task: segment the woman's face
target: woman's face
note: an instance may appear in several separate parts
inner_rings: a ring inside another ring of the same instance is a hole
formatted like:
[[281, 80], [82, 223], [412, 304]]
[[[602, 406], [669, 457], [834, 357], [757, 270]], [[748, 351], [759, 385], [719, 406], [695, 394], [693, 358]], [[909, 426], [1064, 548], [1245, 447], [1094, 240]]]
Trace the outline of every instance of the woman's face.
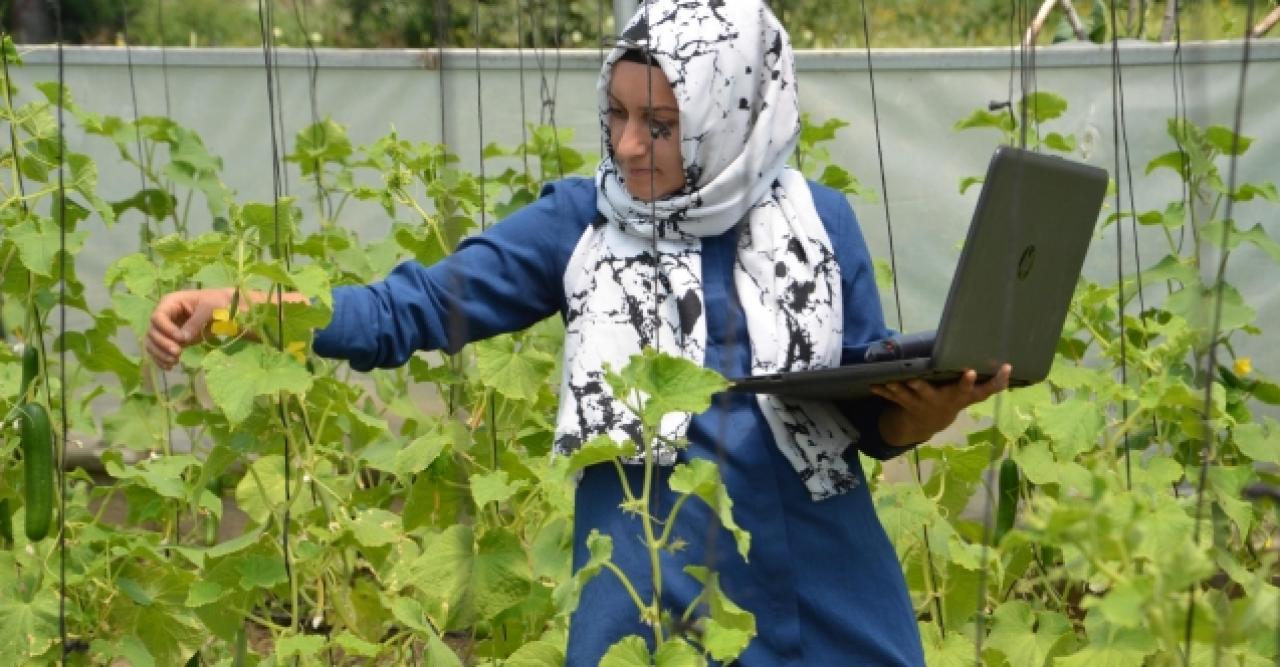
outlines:
[[614, 64], [609, 86], [607, 117], [609, 139], [622, 180], [631, 195], [643, 201], [661, 199], [679, 191], [686, 184], [680, 147], [679, 109], [671, 86], [660, 68], [623, 60]]

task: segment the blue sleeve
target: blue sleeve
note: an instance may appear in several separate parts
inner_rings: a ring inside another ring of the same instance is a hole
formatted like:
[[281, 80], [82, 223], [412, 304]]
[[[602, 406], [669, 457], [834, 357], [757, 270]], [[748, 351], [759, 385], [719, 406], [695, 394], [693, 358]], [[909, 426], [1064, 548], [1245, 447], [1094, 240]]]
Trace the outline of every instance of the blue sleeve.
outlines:
[[[860, 359], [867, 343], [887, 337], [891, 333], [885, 325], [872, 262], [855, 215], [846, 198], [840, 192], [815, 184], [812, 189], [815, 207], [826, 228], [841, 271], [844, 318], [842, 364], [855, 362]], [[858, 449], [869, 456], [881, 460], [891, 459], [911, 449], [886, 443], [881, 436], [878, 425], [879, 416], [887, 404], [878, 396], [865, 399], [835, 402], [837, 407], [859, 432]]]
[[464, 239], [452, 255], [428, 267], [413, 260], [400, 264], [383, 281], [361, 286], [335, 287], [332, 323], [316, 333], [312, 349], [321, 356], [347, 360], [356, 370], [402, 366], [416, 350], [441, 349], [451, 353], [473, 341], [527, 327], [562, 309], [564, 298], [562, 286], [563, 270], [577, 241], [595, 213], [594, 188], [590, 180], [578, 179], [547, 185], [539, 199], [481, 233]]

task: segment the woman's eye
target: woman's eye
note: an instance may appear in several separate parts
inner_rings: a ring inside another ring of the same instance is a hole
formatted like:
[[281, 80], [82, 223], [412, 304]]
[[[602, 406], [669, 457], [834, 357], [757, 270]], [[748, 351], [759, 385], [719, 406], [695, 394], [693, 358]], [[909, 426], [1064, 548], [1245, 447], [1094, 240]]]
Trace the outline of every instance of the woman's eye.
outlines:
[[657, 120], [652, 120], [649, 125], [651, 136], [664, 139], [669, 138], [673, 135], [673, 129], [674, 123]]
[[606, 109], [606, 112], [609, 117], [615, 119], [625, 119], [625, 112], [619, 108], [611, 107]]

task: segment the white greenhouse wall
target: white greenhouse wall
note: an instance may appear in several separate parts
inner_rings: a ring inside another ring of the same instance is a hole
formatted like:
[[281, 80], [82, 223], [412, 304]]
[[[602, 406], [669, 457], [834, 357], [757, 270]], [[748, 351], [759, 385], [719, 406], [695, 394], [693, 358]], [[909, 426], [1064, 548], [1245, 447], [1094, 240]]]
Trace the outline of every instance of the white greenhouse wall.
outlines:
[[[413, 141], [445, 141], [473, 169], [483, 140], [512, 146], [521, 139], [521, 107], [532, 123], [550, 111], [539, 99], [544, 77], [558, 125], [575, 128], [578, 147], [594, 155], [600, 150], [594, 91], [600, 55], [598, 51], [360, 51], [320, 50], [317, 88], [319, 113], [347, 125], [354, 144], [368, 142], [394, 128]], [[1009, 97], [1011, 53], [1006, 49], [888, 50], [873, 52], [889, 198], [896, 236], [906, 329], [930, 328], [936, 322], [978, 188], [959, 194], [960, 177], [982, 173], [997, 138], [993, 131], [954, 132], [952, 125], [978, 107]], [[133, 49], [131, 54], [140, 114], [165, 113], [162, 60], [166, 61], [172, 118], [202, 134], [207, 146], [225, 161], [224, 179], [245, 199], [268, 201], [271, 196], [271, 153], [263, 56], [259, 50]], [[1173, 114], [1173, 47], [1144, 43], [1125, 43], [1120, 51], [1138, 209], [1160, 208], [1179, 195], [1178, 183], [1170, 172], [1144, 178], [1145, 162], [1174, 148], [1164, 121]], [[798, 53], [802, 106], [820, 120], [837, 116], [851, 122], [831, 148], [834, 159], [878, 191], [880, 186], [865, 52], [823, 51]], [[1076, 44], [1037, 50], [1037, 88], [1065, 95], [1072, 106], [1047, 128], [1082, 138], [1083, 159], [1112, 171], [1111, 48]], [[1238, 166], [1241, 180], [1279, 181], [1280, 41], [1254, 43], [1245, 92], [1243, 132], [1257, 140]], [[1213, 43], [1184, 46], [1189, 118], [1198, 123], [1231, 125], [1239, 93], [1241, 44]], [[94, 112], [131, 118], [133, 109], [124, 49], [66, 48], [66, 81], [78, 103]], [[1280, 329], [1280, 268], [1250, 246], [1233, 255], [1231, 277], [1259, 313], [1259, 323], [1271, 341]], [[282, 50], [278, 55], [284, 126], [291, 146], [293, 133], [311, 121], [306, 51]], [[93, 241], [79, 258], [80, 274], [100, 304], [103, 291], [98, 278], [113, 258], [136, 249], [137, 236], [128, 219], [110, 231], [93, 230]], [[137, 173], [121, 164], [113, 148], [100, 138], [69, 135], [72, 149], [89, 153], [99, 161], [106, 198], [122, 198], [137, 189]], [[31, 82], [56, 78], [55, 51], [46, 47], [25, 51], [26, 65], [13, 73], [28, 96]], [[874, 256], [887, 257], [888, 244], [882, 204], [854, 202]], [[384, 232], [389, 222], [377, 206], [349, 206], [340, 224], [358, 229], [366, 240]], [[1085, 271], [1103, 280], [1115, 275], [1115, 241], [1109, 230], [1095, 240]], [[1246, 228], [1261, 221], [1271, 234], [1280, 238], [1280, 205], [1250, 203], [1237, 208], [1237, 217]], [[1280, 356], [1257, 337], [1238, 346], [1265, 374], [1280, 375]], [[1144, 263], [1154, 263], [1167, 247], [1160, 233], [1140, 237]], [[309, 190], [294, 171], [289, 181], [307, 209]], [[477, 82], [483, 94], [483, 124], [477, 106]]]

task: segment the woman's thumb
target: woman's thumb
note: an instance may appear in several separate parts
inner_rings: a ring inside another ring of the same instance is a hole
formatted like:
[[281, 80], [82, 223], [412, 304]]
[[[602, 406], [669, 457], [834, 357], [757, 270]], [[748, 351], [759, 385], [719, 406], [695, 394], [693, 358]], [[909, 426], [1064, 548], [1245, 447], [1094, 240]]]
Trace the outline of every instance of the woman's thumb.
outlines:
[[212, 316], [213, 306], [208, 300], [200, 299], [197, 303], [192, 315], [184, 323], [181, 329], [182, 338], [185, 343], [192, 343], [200, 340], [203, 330], [210, 320]]

